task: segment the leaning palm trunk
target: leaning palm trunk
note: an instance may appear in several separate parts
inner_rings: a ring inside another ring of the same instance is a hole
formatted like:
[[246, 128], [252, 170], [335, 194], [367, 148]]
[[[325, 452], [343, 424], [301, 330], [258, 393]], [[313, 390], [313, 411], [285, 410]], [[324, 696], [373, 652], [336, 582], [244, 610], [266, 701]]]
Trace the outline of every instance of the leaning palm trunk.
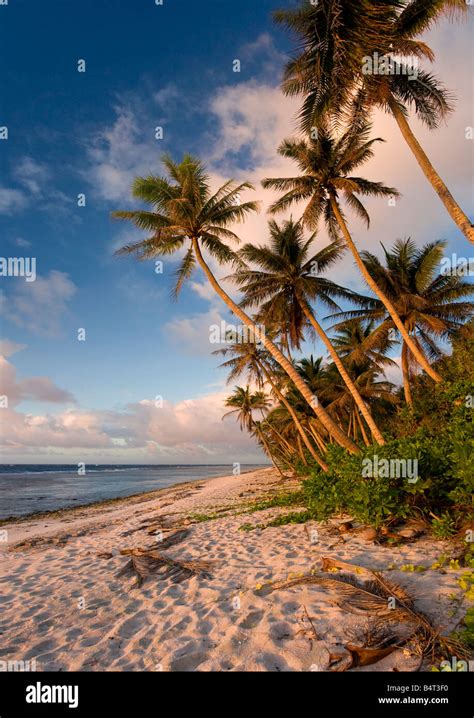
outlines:
[[402, 353], [401, 357], [403, 378], [405, 400], [408, 405], [411, 406], [413, 405], [413, 401], [410, 382], [409, 361], [408, 348], [405, 342], [403, 342], [402, 347]]
[[267, 422], [271, 432], [276, 436], [278, 441], [281, 453], [285, 453], [289, 457], [291, 458], [295, 456], [297, 452], [295, 449], [280, 432], [276, 428], [272, 423]]
[[364, 442], [366, 446], [370, 446], [370, 442], [366, 433], [363, 422], [358, 410], [356, 409], [355, 411], [358, 424], [361, 431], [362, 437]]
[[396, 326], [417, 362], [434, 381], [438, 382], [442, 381], [441, 377], [431, 366], [424, 355], [417, 346], [409, 334], [397, 312], [393, 304], [373, 279], [367, 269], [350, 234], [340, 210], [335, 196], [331, 195], [330, 200], [331, 206], [348, 245], [360, 270], [368, 285], [379, 298], [387, 310]]
[[327, 452], [327, 448], [324, 442], [319, 433], [315, 430], [310, 421], [309, 424], [309, 429], [317, 444], [322, 453], [324, 454]]
[[255, 430], [264, 448], [265, 452], [272, 462], [272, 463], [282, 477], [284, 477], [283, 471], [282, 471], [275, 458], [262, 432], [259, 428], [255, 426]]
[[298, 433], [296, 437], [300, 456], [304, 465], [307, 466], [308, 464], [307, 460], [304, 454], [303, 448], [302, 447], [301, 438]]
[[301, 301], [300, 305], [305, 315], [327, 348], [345, 384], [353, 399], [367, 423], [376, 442], [380, 445], [384, 445], [385, 441], [373, 418], [361, 396], [356, 386], [346, 370], [337, 352], [323, 329], [306, 304]]
[[[318, 417], [327, 430], [339, 444], [353, 454], [359, 453], [359, 447], [338, 427], [330, 416], [320, 404], [316, 397], [312, 395], [309, 389], [294, 367], [264, 333], [260, 338], [265, 347], [277, 362], [292, 380], [299, 391]], [[236, 304], [219, 284], [203, 258], [197, 237], [193, 237], [192, 242], [197, 260], [214, 290], [221, 298], [233, 313], [248, 327], [255, 331], [256, 327], [254, 323], [240, 307]]]
[[420, 167], [428, 180], [439, 197], [453, 220], [468, 240], [474, 244], [474, 226], [456, 201], [430, 161], [414, 134], [404, 114], [393, 96], [389, 96], [388, 103], [392, 113], [406, 142], [413, 153]]
[[268, 424], [271, 431], [277, 438], [277, 442], [279, 449], [279, 451], [287, 466], [292, 470], [294, 470], [294, 461], [295, 457], [300, 457], [304, 463], [304, 456], [301, 450], [295, 450], [277, 429], [271, 424]]
[[269, 372], [263, 364], [260, 364], [266, 378], [279, 400], [285, 407], [290, 415], [297, 430], [311, 455], [322, 469], [322, 470], [326, 472], [328, 471], [328, 467], [315, 450], [298, 418], [298, 417], [294, 409], [283, 394], [274, 383]]
[[355, 408], [352, 413], [353, 427], [353, 436], [354, 440], [357, 440], [358, 438], [358, 427], [356, 422], [356, 418], [355, 414], [356, 414]]

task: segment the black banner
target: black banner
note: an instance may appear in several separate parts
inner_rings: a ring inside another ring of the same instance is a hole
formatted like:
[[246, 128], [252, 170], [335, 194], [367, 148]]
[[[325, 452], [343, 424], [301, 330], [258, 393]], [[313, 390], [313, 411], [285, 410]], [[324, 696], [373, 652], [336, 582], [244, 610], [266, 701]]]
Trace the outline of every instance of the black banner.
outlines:
[[283, 701], [289, 710], [293, 703], [295, 712], [313, 706], [313, 714], [342, 716], [344, 711], [351, 711], [350, 715], [374, 716], [452, 716], [458, 718], [470, 718], [474, 715], [472, 695], [472, 675], [468, 673], [378, 673], [374, 672], [320, 673], [157, 673], [0, 673], [0, 718], [18, 718], [34, 716], [82, 716], [135, 714], [144, 711], [155, 716], [171, 710], [170, 702], [181, 715], [186, 709], [224, 713], [231, 708], [254, 712], [259, 706], [267, 715], [271, 710], [282, 709]]

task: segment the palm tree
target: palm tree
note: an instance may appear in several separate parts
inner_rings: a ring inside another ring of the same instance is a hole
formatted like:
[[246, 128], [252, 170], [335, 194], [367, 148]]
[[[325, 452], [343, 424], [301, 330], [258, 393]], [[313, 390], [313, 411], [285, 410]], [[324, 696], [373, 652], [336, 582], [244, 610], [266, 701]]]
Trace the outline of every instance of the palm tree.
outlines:
[[[372, 413], [378, 418], [385, 418], [391, 407], [398, 400], [396, 395], [392, 392], [393, 385], [385, 380], [379, 379], [379, 375], [383, 373], [386, 366], [396, 366], [396, 362], [386, 355], [397, 342], [391, 339], [389, 333], [374, 338], [375, 321], [352, 320], [348, 326], [343, 326], [332, 338], [332, 342], [339, 354], [344, 360], [365, 401], [372, 407]], [[329, 392], [322, 389], [325, 399], [330, 398], [330, 407], [340, 404], [350, 405], [346, 388], [338, 381], [333, 380], [336, 367], [329, 366], [326, 374]], [[357, 436], [357, 425], [359, 425], [364, 441], [368, 444], [358, 410], [354, 407], [350, 419], [353, 430]]]
[[246, 388], [236, 386], [232, 395], [226, 399], [225, 405], [233, 408], [223, 416], [223, 419], [231, 415], [236, 415], [241, 431], [247, 430], [250, 434], [254, 429], [255, 425], [254, 416], [254, 412], [260, 411], [263, 417], [270, 406], [270, 400], [263, 391], [259, 391], [252, 393], [248, 385]]
[[261, 391], [251, 392], [249, 386], [244, 388], [237, 386], [231, 396], [227, 398], [225, 405], [233, 408], [222, 417], [224, 419], [228, 416], [235, 415], [240, 426], [241, 431], [247, 430], [251, 435], [256, 435], [264, 449], [276, 468], [282, 473], [274, 457], [268, 442], [261, 428], [260, 422], [256, 421], [254, 417], [254, 412], [261, 412], [262, 416], [267, 412], [270, 406], [269, 398]]
[[232, 342], [224, 348], [215, 351], [212, 353], [230, 357], [220, 366], [231, 370], [227, 379], [229, 384], [245, 373], [248, 382], [255, 382], [261, 389], [267, 381], [270, 385], [272, 390], [276, 397], [286, 409], [297, 431], [311, 455], [323, 470], [327, 471], [328, 467], [315, 450], [300, 421], [296, 412], [286, 398], [283, 391], [278, 385], [278, 379], [271, 361], [271, 356], [269, 352], [254, 342]]
[[[289, 95], [303, 95], [305, 99], [300, 115], [302, 128], [307, 134], [329, 116], [340, 120], [351, 106], [364, 115], [373, 107], [379, 107], [393, 115], [403, 136], [422, 170], [459, 228], [470, 241], [474, 243], [474, 226], [453, 197], [416, 138], [407, 120], [408, 110], [413, 107], [420, 120], [431, 129], [435, 129], [452, 109], [450, 95], [434, 76], [425, 70], [411, 67], [409, 58], [433, 60], [434, 56], [429, 46], [416, 38], [446, 13], [465, 13], [468, 8], [466, 0], [376, 0], [356, 3], [352, 0], [320, 0], [312, 5], [304, 1], [297, 9], [279, 11], [274, 15], [277, 22], [284, 24], [295, 34], [298, 42], [299, 54], [286, 65], [282, 90]], [[373, 61], [382, 59], [387, 70], [374, 72]]]
[[369, 139], [371, 126], [368, 122], [360, 122], [357, 133], [349, 129], [337, 139], [326, 129], [320, 129], [317, 137], [309, 139], [285, 139], [279, 148], [279, 154], [296, 161], [302, 174], [296, 177], [286, 178], [265, 179], [262, 183], [265, 188], [273, 188], [285, 192], [269, 209], [273, 213], [285, 210], [296, 202], [308, 201], [302, 216], [303, 223], [310, 229], [316, 229], [322, 215], [332, 241], [338, 240], [341, 232], [368, 286], [378, 297], [386, 308], [413, 355], [429, 376], [437, 382], [441, 381], [439, 374], [433, 369], [406, 330], [390, 298], [377, 283], [364, 263], [348, 229], [339, 201], [339, 194], [343, 195], [348, 205], [369, 225], [371, 219], [358, 196], [391, 196], [397, 194], [396, 190], [380, 183], [367, 180], [350, 174], [373, 155], [373, 144], [381, 138]]
[[382, 369], [386, 366], [396, 366], [396, 362], [387, 355], [397, 342], [390, 338], [390, 334], [381, 335], [375, 338], [374, 331], [376, 324], [374, 320], [365, 321], [359, 320], [354, 320], [349, 325], [340, 327], [339, 331], [332, 337], [332, 342], [338, 353], [345, 361], [348, 366], [357, 368], [365, 366], [368, 360], [375, 368]]
[[261, 305], [259, 314], [265, 322], [275, 315], [288, 317], [290, 329], [290, 338], [296, 346], [304, 320], [309, 322], [328, 350], [356, 404], [367, 422], [374, 437], [379, 444], [384, 444], [384, 439], [374, 420], [326, 333], [316, 318], [311, 306], [311, 302], [319, 301], [332, 309], [338, 308], [333, 297], [342, 297], [354, 301], [356, 295], [320, 275], [340, 258], [344, 250], [343, 243], [336, 241], [314, 254], [309, 254], [314, 235], [305, 241], [302, 224], [291, 219], [279, 226], [274, 220], [269, 222], [271, 242], [270, 247], [246, 244], [238, 254], [241, 258], [258, 266], [259, 270], [239, 266], [234, 276], [236, 282], [245, 295], [240, 305], [246, 307]]
[[[151, 206], [151, 211], [139, 210], [114, 212], [113, 216], [118, 219], [128, 220], [152, 235], [148, 238], [122, 248], [118, 253], [134, 254], [140, 259], [148, 259], [158, 256], [169, 255], [181, 250], [185, 252], [176, 274], [175, 296], [177, 296], [184, 282], [189, 279], [198, 263], [213, 289], [235, 315], [254, 332], [258, 331], [251, 319], [232, 299], [220, 285], [203, 257], [202, 248], [206, 249], [220, 264], [237, 261], [236, 255], [223, 240], [238, 241], [238, 237], [228, 226], [243, 221], [248, 214], [258, 209], [258, 202], [240, 202], [240, 194], [247, 189], [253, 189], [249, 183], [236, 184], [230, 179], [212, 195], [203, 163], [187, 154], [181, 163], [175, 163], [169, 156], [164, 156], [163, 161], [169, 177], [150, 176], [146, 178], [136, 178], [133, 187], [133, 195]], [[335, 424], [308, 389], [290, 362], [270, 339], [263, 332], [261, 341], [277, 362], [297, 385], [303, 396], [323, 423], [339, 443], [352, 453], [356, 453], [359, 449]]]
[[[413, 342], [432, 360], [439, 360], [443, 354], [438, 342], [454, 337], [474, 313], [474, 303], [461, 300], [474, 294], [474, 285], [462, 279], [453, 266], [451, 273], [439, 273], [437, 268], [443, 256], [446, 242], [440, 241], [429, 243], [418, 249], [411, 239], [395, 241], [392, 251], [384, 248], [385, 265], [375, 256], [367, 251], [362, 253], [363, 260], [376, 282], [391, 299]], [[365, 350], [379, 342], [384, 342], [397, 328], [381, 303], [374, 302], [374, 307], [337, 314], [333, 318], [344, 317], [345, 322], [336, 326], [346, 327], [361, 319], [377, 322], [378, 326], [366, 340]], [[405, 398], [408, 404], [412, 404], [410, 381], [411, 355], [407, 343], [402, 341], [402, 367]]]

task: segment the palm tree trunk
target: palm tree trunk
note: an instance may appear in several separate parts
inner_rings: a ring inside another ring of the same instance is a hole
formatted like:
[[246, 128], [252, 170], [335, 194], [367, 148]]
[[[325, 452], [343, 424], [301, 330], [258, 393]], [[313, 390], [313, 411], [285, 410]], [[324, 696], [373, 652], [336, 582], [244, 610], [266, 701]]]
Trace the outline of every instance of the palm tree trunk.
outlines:
[[267, 424], [272, 432], [276, 435], [279, 440], [281, 445], [280, 450], [283, 452], [282, 446], [285, 449], [287, 454], [290, 458], [296, 454], [295, 448], [291, 445], [279, 431], [271, 424], [267, 422]]
[[410, 126], [403, 112], [393, 96], [389, 96], [388, 103], [391, 111], [407, 144], [413, 153], [420, 167], [428, 180], [439, 197], [453, 220], [461, 231], [470, 242], [474, 243], [474, 226], [458, 204], [441, 178], [435, 169], [412, 131]]
[[273, 381], [270, 374], [264, 365], [260, 361], [260, 365], [264, 374], [281, 403], [284, 405], [291, 417], [295, 426], [311, 455], [322, 469], [322, 470], [326, 472], [328, 471], [328, 467], [317, 453], [315, 450], [299, 420], [297, 415], [294, 409]]
[[[294, 465], [281, 453], [280, 457], [283, 465], [287, 467], [288, 470], [294, 473]], [[281, 467], [279, 467], [281, 475], [284, 477], [284, 475], [281, 469]]]
[[297, 437], [297, 442], [299, 450], [300, 455], [305, 466], [309, 465], [308, 464], [302, 448], [301, 438], [298, 433]]
[[254, 425], [255, 430], [261, 441], [264, 447], [265, 452], [268, 456], [272, 462], [272, 463], [283, 478], [284, 475], [281, 469], [277, 463], [260, 428]]
[[285, 463], [291, 471], [294, 471], [294, 463], [293, 464], [289, 461], [291, 460], [294, 462], [294, 457], [299, 455], [299, 456], [304, 463], [306, 463], [300, 444], [299, 450], [294, 448], [272, 424], [268, 424], [271, 431], [276, 435], [279, 440], [279, 450], [283, 459]]
[[356, 411], [356, 415], [359, 427], [360, 427], [361, 432], [363, 440], [366, 446], [370, 446], [370, 442], [364, 427], [363, 421], [357, 409]]
[[323, 454], [327, 452], [327, 448], [323, 440], [319, 434], [313, 427], [310, 421], [309, 425], [309, 429], [317, 444], [319, 448]]
[[[359, 448], [335, 423], [319, 402], [312, 394], [308, 387], [294, 367], [269, 338], [263, 333], [259, 338], [270, 353], [291, 379], [304, 398], [325, 427], [334, 437], [340, 445], [353, 454], [359, 453]], [[192, 242], [196, 257], [209, 282], [215, 291], [235, 315], [248, 327], [258, 332], [254, 323], [240, 307], [236, 304], [219, 284], [204, 259], [201, 252], [198, 239], [193, 237]]]
[[337, 352], [323, 329], [305, 302], [300, 302], [300, 305], [305, 315], [325, 345], [331, 356], [343, 380], [353, 399], [367, 423], [376, 442], [380, 445], [384, 445], [385, 441], [373, 418], [361, 396], [355, 384], [346, 370]]
[[404, 388], [404, 393], [406, 402], [410, 407], [413, 405], [413, 401], [410, 382], [409, 364], [408, 355], [408, 348], [405, 342], [403, 342], [402, 347], [402, 353], [401, 357], [402, 361], [402, 368]]
[[372, 278], [366, 267], [350, 234], [340, 211], [335, 197], [332, 193], [330, 197], [331, 206], [348, 245], [362, 274], [371, 290], [376, 294], [384, 305], [407, 345], [418, 363], [433, 380], [437, 382], [441, 382], [442, 378], [431, 366], [424, 355], [419, 349], [410, 336], [396, 310], [393, 304]]

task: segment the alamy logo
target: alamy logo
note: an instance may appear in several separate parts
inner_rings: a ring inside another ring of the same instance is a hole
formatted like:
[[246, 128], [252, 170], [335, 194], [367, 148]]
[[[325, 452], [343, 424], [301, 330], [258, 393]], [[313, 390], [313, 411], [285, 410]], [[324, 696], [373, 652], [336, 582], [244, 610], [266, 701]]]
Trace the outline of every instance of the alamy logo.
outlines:
[[0, 257], [0, 276], [7, 277], [16, 277], [20, 276], [25, 278], [26, 282], [31, 282], [36, 280], [36, 258], [22, 257]]
[[0, 672], [37, 672], [36, 659], [28, 660], [5, 660], [1, 659], [0, 662]]
[[237, 326], [229, 324], [222, 320], [220, 324], [209, 325], [209, 342], [212, 344], [261, 344], [265, 335], [265, 328], [262, 324], [251, 327], [244, 325]]
[[35, 684], [27, 686], [25, 699], [27, 703], [53, 704], [58, 703], [65, 703], [71, 708], [77, 708], [79, 703], [79, 693], [77, 685], [43, 685], [40, 681]]
[[403, 57], [395, 55], [385, 54], [380, 55], [377, 51], [370, 55], [364, 56], [362, 60], [362, 74], [367, 75], [389, 76], [400, 75], [407, 76], [410, 81], [418, 77], [419, 64], [417, 56], [405, 56]]
[[472, 661], [458, 660], [456, 656], [453, 656], [451, 660], [452, 661], [444, 660], [440, 663], [440, 670], [443, 672], [463, 672], [472, 671], [474, 666]]
[[365, 458], [362, 462], [362, 477], [367, 478], [403, 478], [408, 479], [409, 484], [418, 482], [418, 459], [380, 459], [377, 454], [371, 458]]
[[455, 252], [450, 256], [443, 257], [440, 263], [440, 273], [449, 276], [470, 276], [474, 275], [474, 257], [459, 257]]

